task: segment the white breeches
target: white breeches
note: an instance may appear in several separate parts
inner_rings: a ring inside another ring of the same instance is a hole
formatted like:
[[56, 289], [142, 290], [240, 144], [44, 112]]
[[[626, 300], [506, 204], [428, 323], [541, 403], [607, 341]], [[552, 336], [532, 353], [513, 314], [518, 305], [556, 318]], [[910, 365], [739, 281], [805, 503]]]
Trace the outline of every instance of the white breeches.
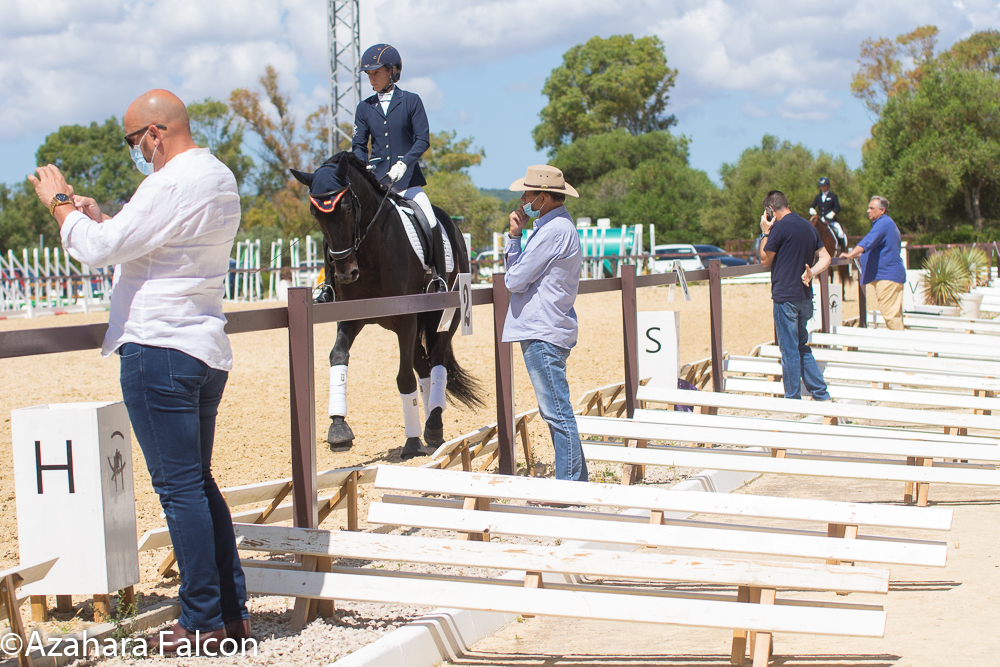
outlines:
[[402, 196], [413, 201], [419, 205], [426, 217], [431, 228], [437, 227], [437, 220], [428, 197], [420, 186], [413, 186], [401, 192]]
[[329, 416], [340, 416], [345, 417], [347, 409], [346, 397], [347, 377], [347, 365], [335, 365], [330, 367]]

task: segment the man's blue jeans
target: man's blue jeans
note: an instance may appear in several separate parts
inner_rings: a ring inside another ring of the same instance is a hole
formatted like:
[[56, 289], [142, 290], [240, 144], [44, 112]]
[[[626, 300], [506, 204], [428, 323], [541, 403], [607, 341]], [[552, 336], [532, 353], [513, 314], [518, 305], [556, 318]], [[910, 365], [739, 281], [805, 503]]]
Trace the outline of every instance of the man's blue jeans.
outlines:
[[181, 603], [180, 625], [190, 632], [219, 630], [228, 622], [247, 618], [245, 580], [236, 547], [230, 511], [211, 473], [211, 460], [217, 411], [228, 377], [228, 372], [211, 368], [201, 361], [177, 350], [127, 343], [119, 348], [122, 392], [133, 428], [164, 511], [181, 578], [179, 595]]
[[781, 353], [782, 375], [785, 398], [801, 399], [801, 384], [804, 383], [807, 389], [815, 400], [829, 400], [830, 396], [822, 375], [808, 345], [808, 337], [807, 324], [813, 313], [813, 305], [811, 299], [796, 302], [773, 303], [774, 325]]
[[571, 350], [540, 340], [525, 340], [520, 343], [526, 367], [534, 389], [541, 416], [549, 427], [555, 453], [556, 479], [588, 481], [588, 472], [572, 407], [566, 375], [566, 362]]

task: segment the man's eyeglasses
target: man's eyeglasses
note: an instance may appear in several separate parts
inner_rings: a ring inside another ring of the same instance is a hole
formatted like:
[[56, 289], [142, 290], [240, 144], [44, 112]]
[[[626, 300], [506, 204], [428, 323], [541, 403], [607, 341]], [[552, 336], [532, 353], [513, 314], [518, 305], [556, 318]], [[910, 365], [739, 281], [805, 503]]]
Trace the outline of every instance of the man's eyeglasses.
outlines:
[[[147, 125], [131, 133], [124, 135], [124, 139], [126, 143], [129, 148], [134, 148], [134, 139], [139, 135], [147, 131], [150, 126]], [[162, 130], [167, 130], [166, 126], [161, 124], [154, 124], [154, 126]]]

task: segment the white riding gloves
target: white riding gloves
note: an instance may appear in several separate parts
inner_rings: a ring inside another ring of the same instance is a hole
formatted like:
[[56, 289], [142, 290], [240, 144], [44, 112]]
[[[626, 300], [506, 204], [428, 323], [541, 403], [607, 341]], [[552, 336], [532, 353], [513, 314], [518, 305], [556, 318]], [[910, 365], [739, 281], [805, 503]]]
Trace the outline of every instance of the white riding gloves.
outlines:
[[826, 214], [826, 218], [829, 220], [833, 220], [835, 216], [835, 212], [833, 211], [831, 211]]
[[398, 182], [403, 176], [407, 168], [406, 164], [402, 161], [399, 161], [389, 169], [388, 175], [392, 182]]
[[815, 208], [810, 208], [809, 211], [810, 216], [814, 216], [817, 215], [817, 212]]

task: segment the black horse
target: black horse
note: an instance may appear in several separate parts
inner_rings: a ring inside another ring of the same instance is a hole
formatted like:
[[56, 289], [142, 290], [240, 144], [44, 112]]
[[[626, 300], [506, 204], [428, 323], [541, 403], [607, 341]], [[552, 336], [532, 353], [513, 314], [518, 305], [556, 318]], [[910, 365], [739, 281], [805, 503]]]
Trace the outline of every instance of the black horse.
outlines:
[[[332, 279], [336, 300], [355, 300], [425, 293], [430, 278], [410, 244], [399, 213], [391, 200], [397, 196], [387, 191], [352, 153], [342, 152], [328, 160], [311, 174], [291, 170], [296, 179], [310, 188], [311, 212], [318, 222], [329, 248], [325, 260], [326, 276]], [[441, 311], [338, 323], [336, 342], [330, 354], [331, 378], [329, 444], [334, 452], [351, 447], [354, 435], [346, 421], [346, 381], [350, 347], [365, 324], [377, 324], [397, 334], [400, 366], [395, 380], [403, 402], [406, 439], [401, 455], [403, 460], [428, 453], [421, 446], [416, 370], [424, 397], [425, 417], [423, 437], [429, 447], [444, 443], [442, 415], [446, 393], [469, 407], [482, 406], [477, 381], [459, 366], [453, 355], [452, 339], [460, 320], [455, 316], [448, 331], [437, 332]], [[458, 273], [470, 271], [464, 239], [444, 210], [434, 207], [439, 224], [444, 225], [454, 259], [454, 270], [446, 279], [450, 286]]]

